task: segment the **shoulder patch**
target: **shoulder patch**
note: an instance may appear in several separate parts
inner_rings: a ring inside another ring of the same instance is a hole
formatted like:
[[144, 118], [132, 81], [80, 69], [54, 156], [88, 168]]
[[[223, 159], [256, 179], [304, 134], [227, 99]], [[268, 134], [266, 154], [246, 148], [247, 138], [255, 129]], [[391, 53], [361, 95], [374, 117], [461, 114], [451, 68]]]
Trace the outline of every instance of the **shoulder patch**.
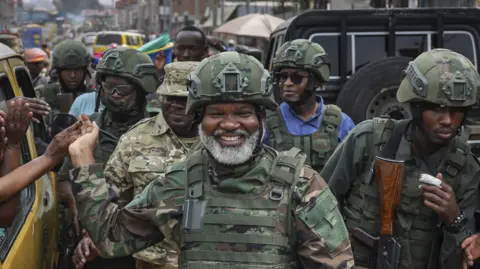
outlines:
[[139, 121], [130, 127], [125, 134], [126, 134], [142, 124], [147, 123], [148, 123], [154, 118], [147, 118], [143, 119]]

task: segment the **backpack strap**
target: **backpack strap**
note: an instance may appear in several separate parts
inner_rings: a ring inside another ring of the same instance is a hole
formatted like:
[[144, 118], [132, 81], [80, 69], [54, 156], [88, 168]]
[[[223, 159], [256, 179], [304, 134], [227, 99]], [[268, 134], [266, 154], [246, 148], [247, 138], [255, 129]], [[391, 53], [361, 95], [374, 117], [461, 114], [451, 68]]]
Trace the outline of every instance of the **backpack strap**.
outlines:
[[185, 187], [185, 192], [186, 190], [185, 197], [187, 199], [198, 199], [203, 196], [203, 188], [204, 176], [209, 172], [204, 170], [207, 169], [206, 164], [206, 158], [202, 155], [202, 151], [200, 150], [192, 153], [186, 160], [185, 165], [187, 179], [185, 182], [186, 186]]
[[328, 104], [330, 105], [325, 105], [325, 107], [322, 116], [322, 121], [320, 125], [320, 130], [335, 138], [335, 142], [339, 143], [338, 142], [338, 130], [340, 125], [342, 121], [342, 113], [341, 109], [337, 106], [332, 104]]
[[374, 173], [375, 165], [375, 156], [379, 155], [384, 145], [386, 144], [390, 137], [392, 132], [395, 127], [395, 122], [388, 117], [381, 117], [372, 119], [373, 128], [372, 129], [372, 141], [369, 147], [370, 152], [369, 157], [366, 174], [364, 175], [365, 184], [369, 185], [372, 179]]
[[271, 111], [267, 110], [266, 122], [267, 128], [269, 134], [268, 141], [268, 145], [275, 148], [276, 144], [280, 144], [285, 141], [283, 141], [282, 128], [286, 128], [283, 122], [283, 121], [282, 115], [279, 107], [276, 111]]
[[296, 242], [296, 233], [294, 232], [295, 228], [295, 224], [292, 219], [292, 212], [296, 207], [297, 201], [293, 198], [293, 194], [296, 189], [296, 185], [305, 162], [307, 155], [299, 149], [292, 146], [291, 150], [280, 152], [273, 162], [272, 167], [270, 171], [269, 176], [273, 184], [273, 186], [270, 192], [269, 199], [278, 201], [282, 200], [285, 192], [287, 192], [289, 204], [288, 202], [287, 221], [288, 227], [287, 233], [289, 237], [290, 245], [294, 246]]

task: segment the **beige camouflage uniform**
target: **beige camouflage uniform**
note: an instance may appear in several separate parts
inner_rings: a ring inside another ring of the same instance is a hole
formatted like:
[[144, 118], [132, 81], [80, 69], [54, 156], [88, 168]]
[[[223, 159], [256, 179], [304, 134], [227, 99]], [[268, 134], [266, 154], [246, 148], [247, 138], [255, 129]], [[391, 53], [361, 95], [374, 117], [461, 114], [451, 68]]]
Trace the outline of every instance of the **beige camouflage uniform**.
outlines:
[[[124, 207], [151, 182], [163, 176], [167, 165], [183, 160], [196, 141], [196, 138], [182, 138], [175, 135], [166, 122], [161, 112], [156, 116], [139, 122], [130, 130], [122, 136], [114, 152], [106, 165], [105, 174], [107, 181], [119, 195], [118, 206]], [[177, 268], [177, 247], [166, 240], [158, 244], [133, 255], [137, 260], [137, 268], [160, 268], [164, 269]], [[198, 64], [197, 62], [176, 62], [165, 66], [166, 75], [163, 83], [157, 90], [158, 95], [188, 96], [186, 81], [188, 74], [194, 70]], [[165, 248], [170, 249], [167, 258]]]

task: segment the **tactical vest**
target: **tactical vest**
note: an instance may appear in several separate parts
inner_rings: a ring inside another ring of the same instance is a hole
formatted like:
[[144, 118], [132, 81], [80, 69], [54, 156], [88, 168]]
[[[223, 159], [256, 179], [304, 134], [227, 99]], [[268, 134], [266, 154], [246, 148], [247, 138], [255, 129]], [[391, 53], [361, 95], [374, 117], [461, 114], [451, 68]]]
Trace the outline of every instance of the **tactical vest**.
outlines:
[[281, 113], [280, 108], [275, 112], [267, 112], [268, 145], [279, 151], [285, 151], [290, 149], [293, 147], [299, 148], [307, 154], [306, 164], [311, 166], [314, 170], [319, 171], [321, 170], [338, 145], [338, 130], [342, 120], [342, 113], [340, 108], [334, 105], [326, 105], [322, 115], [322, 119], [318, 129], [315, 133], [308, 135], [300, 135], [298, 136], [290, 134]]
[[[299, 149], [293, 148], [287, 152], [277, 153], [267, 147], [267, 154], [273, 156], [277, 155], [269, 169], [268, 180], [261, 194], [243, 194], [221, 193], [212, 188], [207, 159], [201, 151], [194, 152], [186, 162], [187, 179], [183, 219], [182, 248], [180, 255], [180, 268], [189, 269], [218, 269], [222, 268], [263, 269], [272, 268], [279, 269], [296, 268], [296, 254], [294, 250], [296, 231], [291, 213], [295, 206], [296, 200], [291, 197], [301, 170], [304, 164], [305, 156]], [[200, 229], [195, 230], [195, 226]]]
[[97, 112], [89, 116], [90, 120], [95, 122], [100, 129], [100, 132], [98, 140], [98, 144], [94, 151], [94, 156], [95, 160], [99, 163], [101, 162], [105, 164], [109, 159], [115, 148], [120, 138], [106, 131], [106, 127], [104, 123], [104, 113], [106, 113], [106, 109], [102, 112]]
[[[438, 214], [424, 205], [424, 199], [421, 191], [418, 187], [419, 183], [420, 171], [416, 166], [406, 163], [405, 178], [402, 189], [400, 203], [396, 210], [396, 217], [394, 225], [394, 234], [399, 240], [401, 247], [401, 258], [399, 268], [404, 269], [426, 268], [434, 239], [441, 235], [434, 232], [434, 227], [439, 226]], [[378, 236], [380, 231], [380, 212], [378, 194], [378, 188], [374, 174], [374, 156], [378, 155], [390, 138], [397, 123], [394, 120], [375, 118], [373, 124], [372, 144], [366, 146], [370, 149], [370, 159], [362, 176], [355, 182], [349, 197], [346, 199], [343, 214], [347, 229], [360, 228], [371, 235]], [[443, 175], [444, 181], [451, 185], [455, 192], [459, 190], [462, 182], [461, 171], [465, 167], [470, 150], [467, 141], [468, 137], [457, 136], [454, 140], [452, 146], [443, 161], [443, 165], [438, 169]], [[356, 265], [371, 268], [373, 255], [377, 255], [371, 249], [355, 238], [351, 238], [351, 243]]]

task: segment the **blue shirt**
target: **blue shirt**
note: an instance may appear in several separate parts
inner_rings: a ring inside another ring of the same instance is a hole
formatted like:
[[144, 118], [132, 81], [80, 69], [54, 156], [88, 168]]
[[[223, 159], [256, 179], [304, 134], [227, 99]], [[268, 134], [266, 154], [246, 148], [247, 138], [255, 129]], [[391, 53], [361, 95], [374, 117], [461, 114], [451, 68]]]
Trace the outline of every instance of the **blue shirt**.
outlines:
[[[95, 108], [97, 95], [97, 92], [88, 92], [90, 93], [86, 93], [82, 94], [75, 99], [73, 103], [69, 112], [69, 114], [73, 115], [78, 118], [81, 114], [91, 115], [95, 112]], [[100, 104], [99, 111], [103, 110], [103, 106], [104, 105]]]
[[[318, 107], [316, 112], [313, 116], [306, 120], [304, 120], [299, 116], [295, 112], [288, 104], [284, 102], [280, 104], [280, 111], [284, 120], [286, 126], [289, 133], [296, 136], [306, 135], [310, 135], [316, 132], [319, 128], [322, 118], [323, 111], [325, 107], [323, 100], [320, 96], [317, 96]], [[349, 116], [342, 112], [342, 120], [338, 129], [338, 138], [339, 142], [343, 140], [347, 135], [355, 126], [354, 122]], [[267, 138], [263, 141], [268, 141]]]

